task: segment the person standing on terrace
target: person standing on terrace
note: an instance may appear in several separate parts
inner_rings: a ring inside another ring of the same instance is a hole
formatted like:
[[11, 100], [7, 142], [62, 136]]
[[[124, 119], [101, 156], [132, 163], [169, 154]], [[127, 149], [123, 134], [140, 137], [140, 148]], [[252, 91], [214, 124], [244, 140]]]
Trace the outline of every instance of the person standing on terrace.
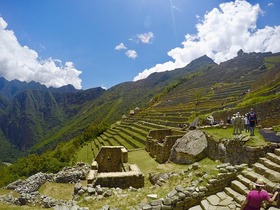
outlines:
[[258, 125], [257, 117], [256, 113], [254, 111], [252, 107], [250, 110], [250, 111], [247, 116], [249, 121], [250, 135], [250, 136], [254, 136], [254, 130], [257, 123]]

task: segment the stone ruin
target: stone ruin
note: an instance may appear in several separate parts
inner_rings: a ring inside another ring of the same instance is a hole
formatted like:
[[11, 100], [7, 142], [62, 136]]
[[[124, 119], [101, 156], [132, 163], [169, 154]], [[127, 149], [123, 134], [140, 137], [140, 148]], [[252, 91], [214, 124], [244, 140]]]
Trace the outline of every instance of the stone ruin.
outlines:
[[169, 160], [170, 152], [177, 139], [181, 138], [186, 132], [179, 131], [168, 129], [159, 129], [157, 130], [151, 130], [148, 135], [147, 137], [146, 144], [146, 150], [150, 155], [150, 156], [155, 158], [157, 162], [162, 163], [164, 163]]
[[200, 160], [206, 157], [208, 157], [213, 160], [219, 160], [224, 163], [226, 162], [234, 165], [244, 163], [248, 164], [250, 166], [267, 153], [272, 151], [275, 147], [270, 145], [259, 147], [246, 146], [246, 143], [251, 137], [241, 134], [236, 136], [232, 139], [223, 138], [218, 141], [211, 135], [206, 135], [203, 131], [198, 129], [192, 130], [182, 131], [166, 129], [159, 129], [157, 130], [151, 130], [147, 136], [146, 145], [146, 151], [159, 163], [164, 163], [168, 161], [178, 164], [191, 164]]
[[146, 149], [149, 153], [151, 157], [155, 158], [158, 163], [164, 163], [168, 161], [173, 162], [177, 164], [191, 164], [202, 159], [206, 157], [206, 150], [208, 145], [207, 140], [205, 133], [200, 130], [190, 130], [186, 132], [173, 130], [169, 129], [159, 129], [150, 131], [147, 137], [146, 145]]
[[93, 186], [99, 185], [103, 187], [118, 187], [123, 189], [131, 187], [140, 188], [144, 187], [144, 176], [136, 164], [128, 164], [128, 152], [125, 147], [121, 146], [102, 146], [93, 162], [92, 161], [91, 169], [88, 175], [87, 179], [87, 183]]

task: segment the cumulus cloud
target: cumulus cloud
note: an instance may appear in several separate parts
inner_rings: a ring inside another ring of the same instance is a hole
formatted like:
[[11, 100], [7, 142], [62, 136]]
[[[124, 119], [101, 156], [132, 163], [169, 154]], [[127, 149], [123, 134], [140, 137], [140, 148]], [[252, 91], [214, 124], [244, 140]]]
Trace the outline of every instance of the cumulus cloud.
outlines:
[[78, 77], [82, 72], [76, 69], [71, 61], [64, 64], [59, 60], [50, 58], [45, 60], [39, 59], [37, 52], [31, 49], [26, 46], [21, 46], [16, 37], [13, 31], [7, 29], [7, 23], [1, 16], [0, 18], [0, 75], [8, 80], [18, 79], [18, 80], [27, 82], [34, 81], [38, 82], [47, 86], [60, 87], [65, 85], [72, 84], [76, 89], [81, 89], [81, 84], [82, 80]]
[[127, 49], [125, 45], [123, 44], [125, 43], [121, 43], [115, 47], [115, 50], [120, 50]]
[[125, 54], [130, 58], [134, 59], [138, 56], [136, 51], [134, 50], [127, 50]]
[[193, 60], [201, 56], [206, 55], [211, 58], [217, 63], [219, 63], [232, 58], [236, 56], [238, 50], [242, 49], [246, 52], [280, 52], [280, 26], [267, 26], [262, 29], [258, 29], [256, 24], [258, 16], [263, 14], [263, 12], [258, 4], [254, 5], [242, 0], [237, 0], [234, 2], [220, 3], [219, 8], [215, 8], [209, 12], [205, 14], [203, 18], [200, 18], [198, 24], [196, 25], [197, 33], [195, 34], [187, 34], [184, 41], [182, 43], [182, 47], [178, 47], [171, 50], [167, 53], [173, 60], [162, 64], [158, 64], [150, 69], [146, 69], [135, 77], [134, 81], [145, 78], [152, 73], [175, 69], [176, 68], [184, 67]]
[[[125, 55], [129, 58], [130, 58], [134, 59], [138, 56], [136, 51], [134, 50], [127, 50], [125, 53]], [[118, 51], [122, 50], [126, 50], [128, 48], [123, 44], [125, 43], [121, 43], [115, 47], [115, 50], [119, 50]]]
[[152, 40], [154, 36], [155, 35], [151, 32], [146, 32], [148, 33], [138, 34], [137, 33], [137, 37], [142, 43], [147, 44], [151, 43]]

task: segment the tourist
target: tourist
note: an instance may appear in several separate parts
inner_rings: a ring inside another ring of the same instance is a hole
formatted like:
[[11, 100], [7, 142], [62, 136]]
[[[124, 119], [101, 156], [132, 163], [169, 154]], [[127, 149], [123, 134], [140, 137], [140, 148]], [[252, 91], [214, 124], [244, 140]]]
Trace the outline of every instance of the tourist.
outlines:
[[258, 122], [257, 121], [257, 116], [252, 107], [250, 110], [250, 111], [247, 116], [249, 121], [250, 135], [250, 136], [254, 136], [254, 132], [255, 126]]
[[244, 124], [245, 132], [249, 132], [249, 128], [250, 124], [248, 118], [248, 113], [246, 113], [244, 117]]
[[263, 189], [264, 185], [265, 186], [264, 182], [260, 179], [258, 179], [255, 183], [255, 189], [251, 190], [247, 195], [245, 200], [244, 201], [241, 205], [241, 210], [260, 210], [260, 209], [262, 205], [263, 201], [273, 202], [277, 196], [279, 192], [277, 191], [273, 194], [272, 199], [269, 194], [266, 190]]
[[231, 123], [231, 119], [228, 115], [227, 120], [227, 125], [230, 125]]
[[243, 121], [239, 112], [237, 112], [236, 115], [234, 122], [235, 120], [235, 132], [233, 133], [237, 134], [241, 134], [243, 125], [243, 124], [242, 120]]
[[236, 114], [233, 114], [232, 118], [231, 119], [231, 123], [233, 126], [233, 135], [235, 135], [236, 129], [236, 124], [235, 117], [236, 119]]

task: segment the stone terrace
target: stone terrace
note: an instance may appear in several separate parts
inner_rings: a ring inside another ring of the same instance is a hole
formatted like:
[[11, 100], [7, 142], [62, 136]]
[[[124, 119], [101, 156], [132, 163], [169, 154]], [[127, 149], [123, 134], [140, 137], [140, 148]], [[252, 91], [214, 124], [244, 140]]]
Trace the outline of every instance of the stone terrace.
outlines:
[[[262, 178], [266, 183], [266, 189], [270, 192], [274, 192], [278, 186], [280, 188], [280, 149], [275, 149], [274, 153], [267, 153], [266, 157], [260, 158], [258, 162], [254, 164], [252, 168], [248, 168], [242, 171], [240, 175], [238, 175], [236, 179], [231, 182], [230, 186], [224, 188], [224, 190], [212, 195], [210, 195], [203, 199], [202, 200], [199, 205], [194, 206], [189, 210], [224, 209], [240, 209], [240, 205], [244, 200], [246, 195], [251, 189], [253, 184], [258, 178]], [[274, 202], [274, 207], [270, 207], [269, 209], [280, 209], [280, 200], [278, 200], [278, 203]]]

